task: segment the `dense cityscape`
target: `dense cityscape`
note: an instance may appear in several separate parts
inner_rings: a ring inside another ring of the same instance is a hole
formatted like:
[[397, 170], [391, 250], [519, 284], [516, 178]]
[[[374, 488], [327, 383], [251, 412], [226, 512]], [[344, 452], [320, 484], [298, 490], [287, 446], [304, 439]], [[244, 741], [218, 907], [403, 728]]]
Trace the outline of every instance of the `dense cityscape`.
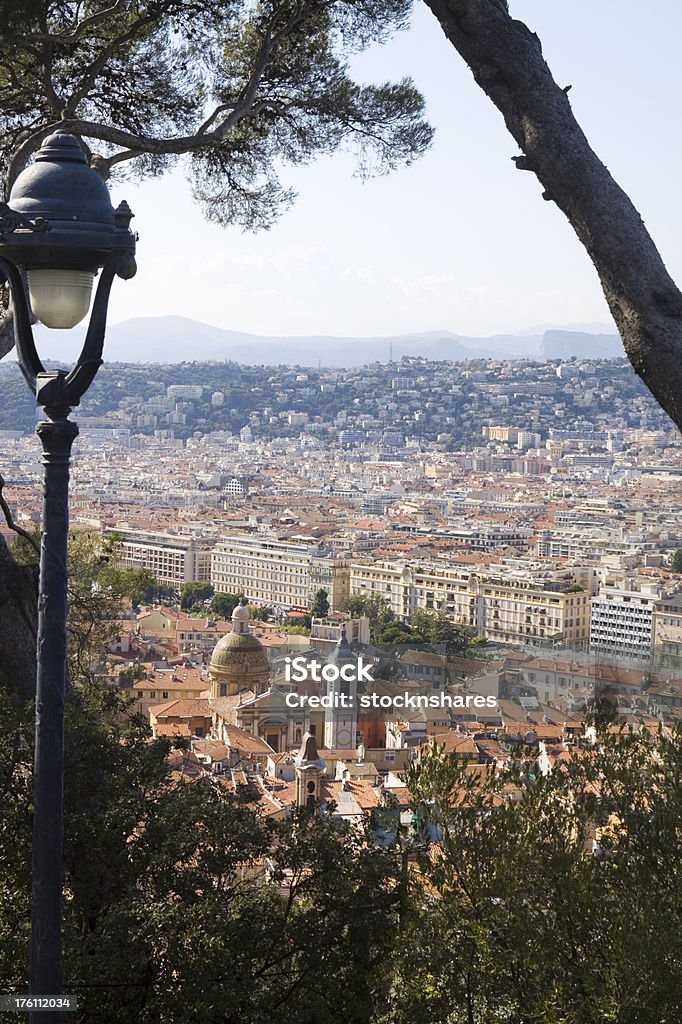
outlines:
[[[484, 361], [441, 363], [405, 358], [397, 362], [350, 369], [241, 367], [231, 363], [106, 367], [80, 415], [81, 434], [72, 470], [71, 528], [115, 541], [121, 567], [148, 570], [165, 593], [165, 603], [129, 613], [101, 668], [112, 682], [121, 677], [157, 735], [185, 736], [197, 754], [208, 741], [230, 762], [221, 743], [233, 728], [232, 742], [261, 743], [260, 753], [278, 757], [296, 749], [310, 725], [324, 741], [332, 770], [340, 743], [323, 714], [294, 718], [282, 707], [283, 659], [294, 651], [321, 650], [329, 658], [335, 644], [351, 641], [355, 652], [378, 640], [370, 612], [377, 609], [408, 628], [424, 613], [468, 629], [469, 651], [459, 666], [442, 647], [405, 644], [386, 692], [438, 683], [452, 692], [486, 694], [499, 702], [481, 712], [421, 708], [378, 724], [355, 718], [346, 731], [342, 759], [357, 760], [358, 743], [384, 774], [428, 738], [442, 733], [477, 757], [487, 742], [521, 735], [562, 745], [583, 730], [591, 699], [605, 686], [625, 721], [650, 724], [675, 718], [682, 696], [682, 566], [675, 554], [682, 546], [678, 514], [682, 465], [675, 430], [624, 360]], [[240, 595], [261, 617], [248, 630], [266, 652], [267, 678], [217, 683], [210, 652], [233, 628], [219, 595]], [[38, 521], [40, 464], [32, 433], [4, 426], [2, 438], [13, 443], [5, 461], [6, 494], [25, 528]], [[244, 692], [224, 720], [212, 703]], [[279, 707], [259, 727], [265, 695]], [[195, 587], [200, 600], [178, 602]]]

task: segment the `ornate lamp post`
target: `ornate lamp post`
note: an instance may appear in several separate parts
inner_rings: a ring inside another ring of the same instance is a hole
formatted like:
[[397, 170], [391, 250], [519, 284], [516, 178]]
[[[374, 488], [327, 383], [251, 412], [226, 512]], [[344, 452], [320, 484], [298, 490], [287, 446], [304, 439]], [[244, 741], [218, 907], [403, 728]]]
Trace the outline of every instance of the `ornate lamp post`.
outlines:
[[[68, 418], [72, 407], [77, 406], [101, 366], [108, 300], [114, 276], [126, 279], [135, 275], [135, 238], [129, 227], [132, 214], [125, 202], [114, 211], [105, 182], [90, 167], [76, 137], [59, 131], [45, 139], [33, 164], [17, 178], [7, 204], [0, 205], [0, 274], [11, 290], [17, 357], [22, 374], [46, 416], [35, 428], [43, 447], [44, 481], [38, 620], [35, 758], [34, 767], [30, 993], [33, 997], [62, 995], [61, 917], [63, 814], [64, 708], [66, 653], [68, 494], [70, 452], [79, 428]], [[70, 328], [87, 316], [94, 277], [101, 270], [82, 353], [71, 371], [44, 370], [32, 334], [29, 303], [36, 318], [50, 328]], [[46, 1024], [61, 1021], [59, 1010], [31, 1014], [31, 1019]], [[21, 272], [26, 272], [29, 296], [28, 301]]]

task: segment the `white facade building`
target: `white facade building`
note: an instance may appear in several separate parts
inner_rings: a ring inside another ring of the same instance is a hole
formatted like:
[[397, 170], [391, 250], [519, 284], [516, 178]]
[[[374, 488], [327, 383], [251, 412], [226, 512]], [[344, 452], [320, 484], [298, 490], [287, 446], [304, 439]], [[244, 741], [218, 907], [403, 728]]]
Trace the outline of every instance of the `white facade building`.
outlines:
[[150, 531], [142, 531], [122, 528], [105, 531], [107, 535], [113, 535], [121, 539], [119, 562], [125, 567], [149, 569], [154, 575], [157, 583], [179, 589], [187, 582], [208, 582], [210, 578], [211, 551], [215, 539]]
[[654, 586], [637, 589], [634, 583], [618, 586], [603, 586], [592, 602], [590, 632], [590, 651], [595, 653], [644, 658], [650, 658], [652, 651], [654, 606], [662, 596], [660, 589]]
[[343, 599], [348, 593], [349, 562], [320, 548], [317, 543], [304, 540], [285, 540], [257, 535], [239, 535], [226, 538], [216, 544], [211, 559], [211, 583], [217, 593], [244, 593], [252, 603], [274, 606], [285, 610], [292, 607], [305, 609], [309, 608], [317, 589], [327, 589], [330, 610], [338, 610]]
[[352, 562], [350, 572], [350, 591], [352, 596], [379, 596], [387, 601], [397, 619], [408, 622], [417, 609], [446, 610], [454, 622], [461, 622], [475, 627], [477, 634], [492, 641], [529, 644], [540, 644], [553, 641], [571, 644], [587, 641], [589, 633], [591, 593], [581, 584], [584, 574], [577, 570], [525, 570], [500, 564], [493, 569], [435, 563], [413, 567], [401, 562]]

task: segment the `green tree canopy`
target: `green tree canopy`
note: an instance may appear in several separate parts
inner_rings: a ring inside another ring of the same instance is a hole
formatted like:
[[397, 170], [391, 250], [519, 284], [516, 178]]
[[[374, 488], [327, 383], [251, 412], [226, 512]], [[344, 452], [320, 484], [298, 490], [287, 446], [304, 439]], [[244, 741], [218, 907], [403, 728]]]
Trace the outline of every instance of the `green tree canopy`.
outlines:
[[248, 606], [250, 619], [264, 622], [268, 621], [273, 611], [272, 606], [266, 605], [255, 605], [249, 604]]
[[212, 612], [219, 617], [227, 620], [230, 619], [235, 608], [244, 598], [244, 594], [224, 593], [218, 593], [212, 598], [210, 607]]
[[653, 1024], [675, 1020], [682, 997], [682, 893], [676, 881], [682, 850], [679, 822], [682, 809], [682, 733], [653, 736], [625, 731], [619, 735], [603, 731], [596, 747], [574, 753], [543, 776], [538, 768], [538, 749], [522, 748], [506, 771], [472, 770], [434, 749], [409, 773], [408, 784], [418, 810], [420, 875], [415, 875], [411, 916], [402, 940], [397, 945], [391, 998], [381, 1024], [409, 1021], [413, 1024], [530, 1024], [534, 1022]]
[[[113, 534], [104, 537], [88, 531], [77, 531], [70, 534], [68, 544], [68, 599], [67, 650], [69, 674], [72, 681], [88, 679], [101, 663], [105, 646], [119, 632], [121, 612], [132, 604], [137, 606], [148, 591], [156, 587], [154, 575], [148, 570], [128, 567], [120, 565], [120, 539]], [[34, 546], [23, 537], [16, 546], [15, 557], [20, 564], [31, 565], [37, 563], [38, 554]], [[35, 673], [32, 678], [15, 681], [25, 695], [33, 692], [35, 685]], [[39, 541], [39, 531], [33, 539]]]
[[[395, 857], [370, 845], [365, 829], [350, 829], [331, 817], [303, 815], [277, 822], [253, 809], [250, 791], [236, 791], [211, 774], [192, 783], [170, 775], [165, 741], [152, 741], [140, 718], [126, 719], [121, 697], [94, 684], [73, 690], [67, 703], [65, 802], [65, 852], [64, 949], [65, 991], [78, 993], [79, 1019], [88, 1024], [140, 1024], [199, 1019], [250, 1024], [313, 1022], [368, 1021], [380, 987], [377, 966], [384, 963], [397, 918]], [[24, 993], [28, 968], [31, 816], [30, 775], [34, 708], [0, 691], [0, 986]]]
[[419, 609], [412, 615], [411, 624], [415, 638], [419, 637], [421, 642], [428, 644], [445, 645], [448, 654], [460, 655], [465, 653], [476, 637], [476, 632], [474, 628], [464, 623], [455, 623], [446, 610]]
[[178, 605], [181, 597], [176, 589], [166, 584], [160, 584], [156, 581], [142, 592], [140, 603], [149, 605], [153, 604], [170, 605]]
[[[421, 155], [430, 145], [433, 131], [425, 120], [423, 99], [408, 77], [396, 83], [358, 84], [348, 68], [351, 56], [406, 25], [412, 0], [141, 0], [101, 0], [85, 3], [66, 0], [0, 0], [0, 169], [5, 197], [46, 136], [60, 128], [78, 135], [93, 167], [104, 177], [160, 175], [182, 158], [195, 196], [210, 221], [256, 229], [270, 226], [296, 194], [278, 178], [283, 165], [303, 163], [346, 146], [357, 153], [360, 176], [384, 173]], [[0, 357], [14, 346], [10, 316], [0, 319]], [[9, 299], [6, 288], [0, 298], [0, 309], [7, 310]]]
[[430, 644], [445, 645], [449, 654], [464, 654], [475, 639], [475, 630], [466, 624], [454, 623], [446, 610], [417, 609], [409, 623], [398, 622], [387, 600], [376, 593], [372, 595], [351, 595], [343, 601], [343, 608], [355, 616], [365, 615], [369, 618], [372, 643], [393, 646], [408, 644], [426, 645]]
[[214, 588], [210, 583], [204, 582], [192, 581], [184, 584], [181, 589], [180, 602], [180, 606], [184, 611], [203, 604], [214, 596]]
[[315, 593], [312, 605], [311, 612], [312, 617], [317, 618], [325, 618], [328, 614], [330, 609], [328, 592], [325, 588], [320, 588]]
[[99, 585], [105, 587], [109, 586], [115, 588], [117, 592], [124, 594], [130, 599], [131, 604], [135, 607], [141, 604], [148, 593], [156, 587], [156, 579], [152, 571], [143, 568], [109, 566], [101, 569], [98, 575]]
[[394, 620], [395, 617], [386, 599], [377, 594], [370, 595], [351, 595], [344, 599], [343, 608], [353, 616], [368, 616], [371, 628], [376, 627], [381, 628]]

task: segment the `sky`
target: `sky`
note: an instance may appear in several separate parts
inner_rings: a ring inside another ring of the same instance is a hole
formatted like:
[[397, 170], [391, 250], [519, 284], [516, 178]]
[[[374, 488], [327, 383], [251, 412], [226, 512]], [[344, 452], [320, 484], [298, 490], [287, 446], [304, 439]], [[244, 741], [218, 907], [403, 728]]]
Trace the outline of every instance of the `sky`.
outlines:
[[[268, 231], [253, 235], [208, 224], [193, 200], [182, 170], [140, 185], [124, 183], [112, 187], [114, 203], [125, 197], [135, 212], [139, 235], [137, 278], [115, 283], [110, 308], [111, 324], [140, 316], [181, 315], [228, 329], [267, 335], [392, 335], [418, 331], [447, 330], [470, 336], [523, 332], [547, 325], [613, 325], [591, 263], [555, 204], [543, 201], [534, 175], [516, 170], [511, 158], [518, 152], [497, 111], [476, 85], [429, 10], [418, 2], [410, 30], [360, 56], [354, 64], [356, 77], [367, 81], [394, 80], [410, 74], [426, 97], [428, 117], [437, 129], [431, 150], [412, 166], [364, 183], [353, 177], [355, 163], [351, 153], [320, 159], [305, 168], [283, 168], [282, 181], [300, 193], [295, 206]], [[682, 205], [680, 197], [682, 63], [678, 54], [682, 15], [679, 0], [572, 0], [510, 0], [511, 11], [540, 35], [545, 56], [559, 84], [571, 84], [571, 105], [594, 148], [639, 209], [673, 276], [682, 280]]]

